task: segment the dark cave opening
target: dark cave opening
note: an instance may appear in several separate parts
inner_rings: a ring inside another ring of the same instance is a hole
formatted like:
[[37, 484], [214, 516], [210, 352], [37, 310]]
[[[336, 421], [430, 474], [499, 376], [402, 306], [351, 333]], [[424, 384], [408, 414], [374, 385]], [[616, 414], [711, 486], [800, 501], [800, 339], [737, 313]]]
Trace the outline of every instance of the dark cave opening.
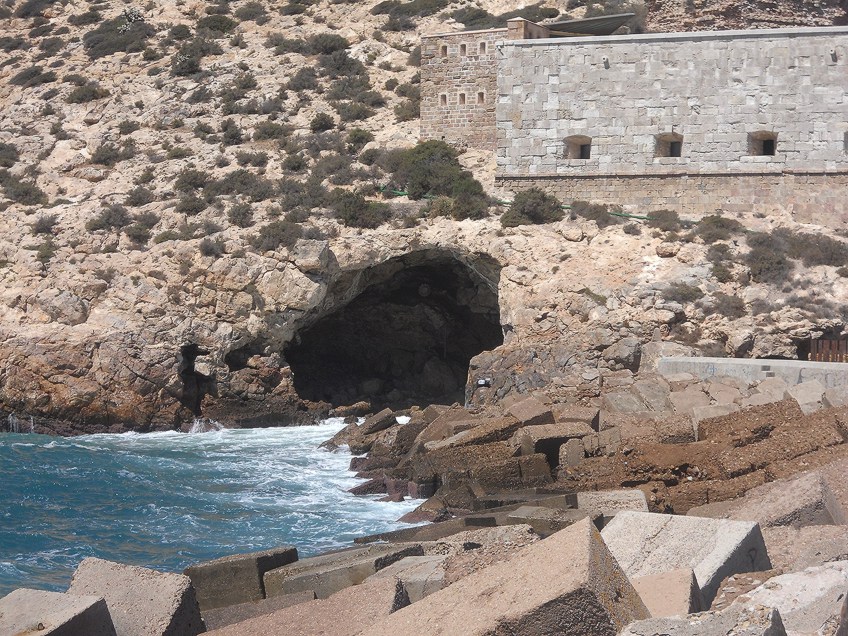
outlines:
[[472, 267], [447, 254], [429, 254], [424, 257], [399, 259], [371, 268], [362, 292], [345, 305], [301, 330], [283, 353], [291, 368], [295, 389], [301, 398], [341, 406], [368, 399], [374, 407], [463, 401], [470, 359], [481, 352], [493, 349], [503, 342], [497, 293], [498, 266], [489, 257], [479, 257]]
[[183, 390], [180, 402], [187, 408], [191, 410], [193, 414], [197, 416], [201, 415], [201, 404], [206, 394], [215, 394], [211, 378], [195, 370], [195, 361], [198, 356], [208, 355], [209, 351], [200, 348], [197, 344], [190, 343], [180, 347], [180, 353], [178, 374], [183, 383]]

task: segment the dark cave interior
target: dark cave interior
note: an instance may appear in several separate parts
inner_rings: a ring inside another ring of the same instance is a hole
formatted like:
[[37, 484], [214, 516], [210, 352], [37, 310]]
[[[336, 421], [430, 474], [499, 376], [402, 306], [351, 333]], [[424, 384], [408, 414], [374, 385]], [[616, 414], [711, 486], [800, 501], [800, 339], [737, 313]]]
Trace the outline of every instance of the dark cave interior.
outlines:
[[[362, 292], [347, 303], [302, 329], [283, 352], [291, 368], [296, 391], [302, 399], [327, 402], [337, 407], [368, 399], [375, 406], [463, 401], [470, 358], [481, 352], [493, 349], [503, 342], [497, 293], [498, 267], [490, 257], [480, 256], [472, 266], [461, 262], [449, 254], [431, 253], [424, 257], [384, 263], [369, 269]], [[337, 283], [337, 293], [351, 280]]]

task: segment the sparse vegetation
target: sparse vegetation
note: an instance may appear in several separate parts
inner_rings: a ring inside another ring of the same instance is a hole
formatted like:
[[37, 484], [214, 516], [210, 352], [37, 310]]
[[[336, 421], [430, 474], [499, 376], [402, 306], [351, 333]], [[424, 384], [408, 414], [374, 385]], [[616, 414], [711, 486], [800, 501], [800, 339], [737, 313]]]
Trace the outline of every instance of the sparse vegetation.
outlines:
[[258, 232], [251, 240], [251, 245], [261, 252], [271, 251], [275, 251], [282, 247], [289, 248], [293, 246], [301, 235], [302, 231], [300, 225], [284, 220], [276, 220], [260, 228]]
[[621, 207], [606, 204], [592, 203], [585, 201], [573, 201], [571, 205], [571, 210], [572, 216], [576, 215], [595, 222], [600, 230], [619, 222], [618, 218], [614, 216], [611, 212], [621, 212]]
[[0, 185], [3, 186], [5, 195], [14, 202], [24, 205], [42, 205], [47, 203], [47, 196], [33, 181], [24, 181], [5, 170], [0, 170]]
[[31, 231], [33, 235], [45, 234], [49, 235], [53, 233], [58, 222], [58, 218], [55, 214], [41, 215], [31, 226]]
[[335, 125], [333, 117], [326, 113], [317, 113], [310, 122], [310, 130], [314, 133], [321, 132], [333, 129]]
[[344, 190], [338, 189], [331, 193], [331, 206], [336, 217], [346, 226], [372, 229], [378, 227], [390, 219], [391, 213], [389, 206], [384, 203], [366, 200], [361, 194]]
[[662, 293], [664, 299], [671, 302], [677, 302], [683, 304], [695, 302], [704, 296], [704, 292], [697, 286], [685, 283], [676, 282], [672, 282]]
[[89, 82], [81, 86], [78, 86], [70, 92], [66, 99], [67, 102], [72, 104], [85, 103], [109, 96], [109, 91], [100, 87], [96, 82]]
[[692, 233], [701, 238], [707, 244], [711, 244], [716, 242], [730, 239], [733, 235], [738, 233], [743, 230], [742, 224], [734, 219], [730, 219], [719, 215], [711, 215], [703, 218], [697, 223]]
[[85, 34], [83, 38], [84, 47], [91, 58], [96, 59], [119, 52], [129, 53], [142, 52], [147, 45], [147, 40], [156, 33], [153, 26], [145, 22], [138, 13], [132, 13], [133, 9], [126, 9], [122, 16], [101, 22], [97, 28]]
[[87, 222], [85, 227], [89, 232], [104, 230], [119, 230], [129, 225], [132, 221], [131, 217], [124, 206], [119, 204], [105, 205], [98, 214]]
[[512, 203], [509, 208], [501, 217], [501, 226], [506, 227], [512, 227], [529, 224], [543, 224], [561, 220], [564, 214], [559, 200], [538, 188], [531, 188], [516, 194]]
[[19, 160], [20, 156], [18, 150], [14, 145], [7, 143], [0, 143], [0, 168], [11, 168]]

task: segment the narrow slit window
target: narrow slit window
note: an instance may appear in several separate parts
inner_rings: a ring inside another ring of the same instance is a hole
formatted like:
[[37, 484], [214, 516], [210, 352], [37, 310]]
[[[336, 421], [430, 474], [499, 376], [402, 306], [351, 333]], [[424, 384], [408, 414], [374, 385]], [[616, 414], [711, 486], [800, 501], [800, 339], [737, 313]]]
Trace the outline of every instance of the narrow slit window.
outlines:
[[677, 158], [682, 157], [683, 141], [682, 135], [675, 133], [666, 133], [656, 136], [655, 156], [660, 157], [666, 157]]
[[843, 150], [847, 155], [848, 153], [848, 132], [844, 132], [843, 135]]
[[565, 143], [565, 155], [567, 159], [583, 160], [587, 160], [591, 158], [592, 146], [591, 138], [583, 135], [577, 135], [566, 138]]
[[485, 42], [481, 42], [480, 44], [479, 42], [479, 54], [481, 54], [481, 55], [486, 53], [486, 44]]
[[460, 47], [460, 55], [462, 56], [466, 56], [467, 54], [467, 45], [465, 44], [461, 44]]
[[465, 105], [466, 103], [466, 94], [464, 93], [460, 93], [459, 96], [459, 104], [461, 105]]
[[443, 57], [447, 57], [448, 53], [448, 49], [447, 45], [442, 45], [441, 48], [441, 56]]
[[447, 106], [447, 95], [445, 94], [441, 94], [440, 97], [440, 105], [443, 106]]
[[749, 154], [753, 156], [775, 156], [777, 153], [777, 134], [770, 131], [760, 131], [749, 134]]
[[484, 104], [485, 100], [485, 96], [484, 92], [478, 92], [477, 95], [477, 104]]

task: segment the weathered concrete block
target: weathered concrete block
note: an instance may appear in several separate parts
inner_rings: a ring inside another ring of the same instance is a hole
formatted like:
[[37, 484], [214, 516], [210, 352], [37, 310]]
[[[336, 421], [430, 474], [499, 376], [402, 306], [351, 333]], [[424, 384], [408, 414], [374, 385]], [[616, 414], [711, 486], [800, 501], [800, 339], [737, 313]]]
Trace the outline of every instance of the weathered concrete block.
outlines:
[[627, 510], [641, 512], [648, 512], [647, 500], [643, 492], [637, 489], [625, 489], [623, 490], [601, 491], [589, 491], [577, 493], [578, 509], [583, 510], [593, 516], [599, 514], [609, 518], [614, 516], [619, 512]]
[[789, 632], [826, 634], [835, 632], [838, 623], [843, 600], [848, 588], [848, 561], [838, 561], [816, 567], [812, 567], [799, 572], [787, 573], [770, 579], [757, 588], [739, 597], [734, 601], [734, 605], [763, 605], [776, 608], [780, 613], [786, 628]]
[[835, 408], [848, 405], [848, 390], [844, 387], [835, 387], [826, 389], [822, 397], [822, 403], [825, 408]]
[[500, 418], [491, 418], [478, 421], [475, 426], [458, 432], [445, 439], [425, 443], [424, 448], [430, 451], [462, 446], [508, 440], [523, 425], [516, 418], [508, 416]]
[[265, 615], [297, 604], [315, 600], [315, 594], [311, 591], [305, 591], [300, 593], [281, 595], [266, 599], [202, 611], [202, 616], [208, 630], [214, 630], [259, 616]]
[[627, 574], [632, 577], [649, 575], [682, 568], [690, 568], [694, 571], [706, 603], [711, 603], [722, 580], [730, 574], [770, 569], [771, 565], [759, 526], [755, 523], [744, 521], [732, 521], [627, 511], [622, 511], [603, 529], [602, 535], [610, 550]]
[[580, 438], [593, 433], [589, 425], [583, 422], [559, 422], [555, 424], [522, 427], [512, 437], [512, 444], [519, 448], [522, 455], [531, 455], [535, 453], [543, 453], [554, 461], [555, 466], [558, 455], [559, 447], [569, 439]]
[[55, 636], [116, 636], [116, 631], [104, 599], [98, 596], [74, 595], [22, 588], [14, 591], [0, 599], [0, 634], [12, 636], [26, 636], [33, 634]]
[[787, 388], [784, 395], [784, 399], [792, 399], [796, 401], [801, 410], [805, 414], [809, 414], [822, 408], [822, 401], [825, 391], [825, 386], [817, 380], [810, 380]]
[[557, 423], [581, 423], [585, 424], [594, 431], [598, 431], [599, 421], [599, 408], [585, 407], [567, 404], [559, 404], [552, 407], [555, 419]]
[[264, 615], [209, 632], [209, 636], [253, 636], [279, 634], [287, 636], [354, 636], [368, 633], [371, 625], [410, 603], [401, 582], [393, 579], [371, 581], [345, 589], [328, 598], [301, 603]]
[[508, 413], [514, 417], [524, 426], [551, 424], [555, 422], [553, 414], [549, 406], [546, 405], [535, 397], [529, 397], [512, 405], [508, 409]]
[[847, 515], [834, 496], [825, 480], [818, 473], [810, 473], [799, 477], [772, 482], [751, 489], [743, 497], [736, 500], [696, 507], [687, 512], [689, 516], [755, 521], [762, 527], [779, 526], [792, 526], [797, 527], [827, 524], [845, 524]]
[[267, 572], [264, 576], [264, 584], [267, 597], [313, 590], [318, 599], [324, 599], [344, 588], [359, 584], [374, 573], [405, 557], [423, 555], [423, 550], [420, 544], [397, 544], [392, 546], [378, 545], [326, 554], [305, 559]]
[[755, 393], [750, 396], [741, 400], [739, 404], [743, 408], [754, 406], [759, 406], [774, 403], [782, 400], [782, 396], [769, 393]]
[[368, 578], [365, 582], [381, 579], [396, 579], [401, 582], [411, 603], [417, 602], [423, 598], [442, 589], [445, 582], [445, 562], [448, 555], [440, 554], [441, 555], [407, 557], [387, 567]]
[[507, 522], [511, 524], [527, 524], [538, 534], [544, 537], [549, 536], [589, 516], [586, 510], [566, 510], [550, 508], [539, 506], [528, 505], [522, 506], [511, 512], [507, 513]]
[[676, 616], [684, 616], [688, 614], [703, 611], [705, 607], [700, 588], [692, 570], [687, 568], [656, 574], [631, 578], [631, 582], [645, 604], [653, 618]]
[[120, 636], [171, 636], [175, 634], [194, 636], [203, 632], [204, 627], [194, 589], [189, 578], [180, 574], [160, 572], [145, 568], [115, 563], [95, 558], [85, 558], [74, 573], [68, 593], [75, 595], [93, 595], [105, 598], [115, 629]]
[[691, 415], [695, 408], [705, 407], [710, 404], [710, 397], [699, 388], [693, 386], [679, 392], [673, 392], [668, 396], [675, 412]]
[[633, 623], [629, 625], [621, 632], [619, 636], [729, 636], [787, 636], [779, 613], [776, 609], [763, 607], [749, 608], [739, 608], [730, 608], [721, 612], [705, 612], [681, 618], [654, 618]]
[[647, 406], [637, 397], [629, 392], [615, 392], [605, 394], [602, 399], [602, 407], [601, 405], [602, 417], [604, 411], [611, 413], [634, 413], [643, 412], [648, 410]]
[[840, 613], [840, 618], [838, 627], [835, 636], [848, 636], [848, 592], [845, 595]]
[[670, 392], [667, 382], [661, 377], [656, 376], [651, 379], [638, 380], [632, 386], [631, 391], [641, 399], [647, 406], [649, 410], [659, 412], [670, 411], [672, 406], [669, 400]]
[[201, 611], [265, 598], [262, 576], [268, 571], [296, 561], [299, 557], [296, 548], [291, 546], [283, 546], [276, 549], [244, 554], [227, 556], [219, 559], [190, 566], [183, 573], [191, 579]]
[[569, 439], [559, 448], [558, 465], [564, 468], [573, 467], [577, 466], [584, 459], [584, 446], [581, 440], [577, 439]]
[[525, 636], [538, 636], [556, 633], [598, 635], [615, 633], [631, 621], [648, 617], [647, 609], [607, 549], [591, 522], [587, 519], [523, 549], [510, 559], [497, 563], [465, 577], [440, 592], [435, 593], [379, 622], [368, 630], [369, 636], [394, 636], [411, 634], [479, 636], [510, 633]]

